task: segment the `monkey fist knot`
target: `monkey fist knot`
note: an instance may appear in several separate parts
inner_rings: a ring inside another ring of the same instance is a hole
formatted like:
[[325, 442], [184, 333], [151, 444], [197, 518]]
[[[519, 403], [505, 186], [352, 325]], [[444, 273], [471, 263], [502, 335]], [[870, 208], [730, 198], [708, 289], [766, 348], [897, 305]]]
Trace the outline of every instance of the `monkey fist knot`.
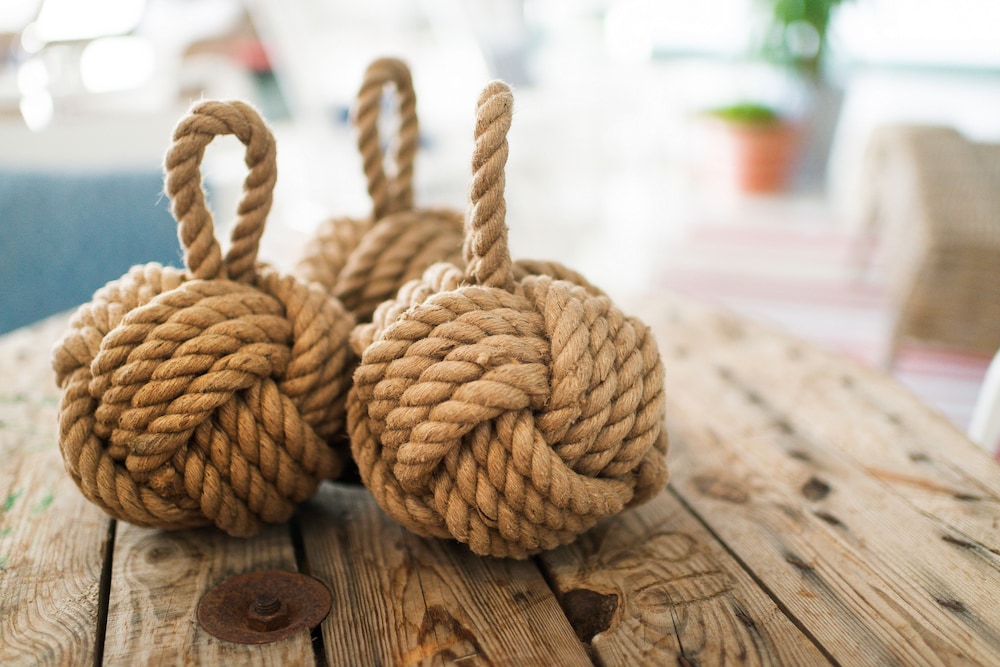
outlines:
[[625, 316], [597, 289], [546, 275], [524, 276], [513, 290], [464, 284], [459, 269], [439, 264], [379, 308], [372, 324], [356, 327], [352, 344], [362, 357], [348, 401], [348, 420], [353, 452], [365, 483], [385, 510], [404, 525], [423, 535], [456, 538], [481, 555], [521, 557], [571, 541], [602, 519], [661, 490], [666, 478], [662, 369], [654, 339], [645, 324]]
[[321, 479], [338, 475], [343, 457], [324, 441], [343, 429], [344, 403], [352, 369], [346, 340], [354, 320], [322, 292], [259, 265], [252, 284], [215, 279], [201, 281], [174, 269], [145, 264], [98, 291], [92, 302], [80, 307], [53, 356], [58, 382], [65, 392], [60, 412], [60, 445], [69, 471], [86, 496], [117, 518], [141, 525], [180, 528], [213, 523], [232, 535], [254, 535], [262, 523], [287, 520], [297, 504], [312, 495]]

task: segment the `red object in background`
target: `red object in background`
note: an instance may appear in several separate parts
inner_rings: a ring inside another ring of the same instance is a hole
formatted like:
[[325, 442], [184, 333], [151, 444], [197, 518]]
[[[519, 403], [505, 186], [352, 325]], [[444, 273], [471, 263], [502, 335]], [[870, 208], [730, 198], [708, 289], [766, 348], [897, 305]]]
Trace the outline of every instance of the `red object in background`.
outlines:
[[783, 190], [787, 184], [791, 173], [791, 168], [797, 156], [798, 138], [797, 130], [793, 125], [785, 123], [763, 125], [737, 124], [730, 123], [725, 125], [731, 152], [733, 175], [736, 186], [741, 191], [755, 193], [777, 192]]
[[251, 38], [233, 40], [231, 47], [231, 53], [234, 58], [253, 72], [264, 73], [272, 72], [272, 67], [268, 56], [267, 51], [259, 39]]
[[777, 193], [786, 189], [792, 176], [792, 170], [799, 156], [799, 127], [788, 122], [756, 123], [732, 122], [715, 118], [708, 118], [703, 126], [706, 145], [704, 169], [708, 179], [726, 189], [742, 193], [755, 194]]

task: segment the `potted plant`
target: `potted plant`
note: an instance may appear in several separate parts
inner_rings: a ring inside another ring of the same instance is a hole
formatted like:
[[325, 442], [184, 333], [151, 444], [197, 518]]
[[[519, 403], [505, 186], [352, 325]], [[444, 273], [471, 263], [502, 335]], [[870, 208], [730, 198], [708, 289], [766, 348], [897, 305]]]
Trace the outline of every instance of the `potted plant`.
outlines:
[[740, 191], [751, 193], [766, 193], [780, 191], [785, 187], [797, 152], [798, 131], [796, 126], [774, 108], [758, 102], [745, 101], [711, 109], [705, 114], [717, 127], [716, 140], [722, 144], [714, 154], [726, 156], [718, 159], [722, 161], [717, 167], [729, 167], [724, 177]]
[[754, 99], [745, 99], [732, 104], [709, 109], [706, 115], [719, 126], [731, 160], [730, 171], [739, 190], [750, 192], [772, 192], [782, 190], [790, 179], [793, 164], [799, 169], [805, 182], [822, 181], [843, 94], [830, 81], [826, 68], [829, 49], [829, 28], [835, 9], [848, 0], [756, 0], [761, 11], [762, 27], [754, 52], [755, 59], [765, 61], [771, 68], [783, 73], [802, 93], [806, 108], [793, 119], [772, 103]]
[[851, 0], [757, 0], [764, 16], [764, 26], [758, 46], [759, 55], [766, 61], [784, 69], [800, 82], [806, 104], [802, 117], [799, 167], [807, 180], [821, 181], [825, 175], [827, 161], [843, 100], [843, 91], [834, 81], [829, 70], [830, 36], [829, 28], [838, 8]]

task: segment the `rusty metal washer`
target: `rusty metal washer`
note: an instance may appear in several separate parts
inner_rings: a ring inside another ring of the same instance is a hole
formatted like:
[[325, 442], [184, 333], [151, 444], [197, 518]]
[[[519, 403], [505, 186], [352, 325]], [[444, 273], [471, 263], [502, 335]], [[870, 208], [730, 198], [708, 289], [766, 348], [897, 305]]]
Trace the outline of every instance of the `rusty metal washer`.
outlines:
[[271, 570], [244, 573], [225, 580], [208, 591], [200, 601], [197, 610], [198, 621], [208, 633], [224, 641], [246, 644], [260, 644], [278, 641], [318, 625], [328, 614], [332, 605], [332, 595], [327, 586], [313, 577], [290, 571]]

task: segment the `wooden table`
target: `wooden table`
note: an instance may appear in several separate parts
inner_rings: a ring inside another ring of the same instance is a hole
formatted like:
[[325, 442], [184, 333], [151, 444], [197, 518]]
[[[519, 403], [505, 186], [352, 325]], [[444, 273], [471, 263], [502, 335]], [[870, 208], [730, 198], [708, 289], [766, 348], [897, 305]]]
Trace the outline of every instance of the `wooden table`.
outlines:
[[[1000, 468], [945, 420], [886, 377], [729, 314], [660, 295], [633, 308], [656, 328], [667, 368], [672, 484], [649, 504], [601, 524], [577, 543], [523, 562], [475, 557], [459, 544], [416, 538], [387, 518], [362, 488], [329, 484], [293, 520], [250, 540], [232, 539], [210, 529], [168, 533], [117, 523], [86, 502], [63, 470], [56, 442], [57, 391], [48, 364], [49, 349], [66, 322], [61, 316], [0, 338], [0, 664], [144, 664], [405, 665], [659, 665], [770, 664], [915, 665], [1000, 664]], [[219, 641], [202, 630], [194, 614], [205, 591], [231, 575], [259, 569], [300, 570], [326, 582], [333, 594], [333, 611], [317, 629], [277, 643], [250, 647]]]

